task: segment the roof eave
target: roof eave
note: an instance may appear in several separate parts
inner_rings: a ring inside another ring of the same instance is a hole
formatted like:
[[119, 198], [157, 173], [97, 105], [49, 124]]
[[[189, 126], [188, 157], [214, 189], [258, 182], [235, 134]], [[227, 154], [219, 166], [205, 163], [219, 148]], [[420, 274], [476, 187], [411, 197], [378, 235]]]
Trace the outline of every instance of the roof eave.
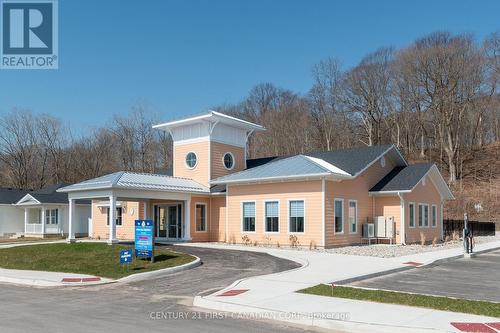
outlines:
[[269, 182], [278, 181], [293, 180], [300, 179], [298, 180], [313, 178], [326, 178], [347, 179], [351, 179], [354, 177], [352, 176], [339, 175], [328, 172], [320, 173], [300, 175], [280, 176], [251, 178], [239, 180], [230, 180], [226, 181], [222, 180], [214, 180], [210, 182], [211, 185], [228, 184], [243, 184], [250, 183]]

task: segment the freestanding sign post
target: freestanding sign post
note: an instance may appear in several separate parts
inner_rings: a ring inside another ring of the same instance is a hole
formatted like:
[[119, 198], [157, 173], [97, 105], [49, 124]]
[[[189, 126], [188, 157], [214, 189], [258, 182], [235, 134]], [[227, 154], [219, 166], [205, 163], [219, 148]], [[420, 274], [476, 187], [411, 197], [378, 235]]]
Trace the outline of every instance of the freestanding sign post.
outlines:
[[135, 256], [140, 257], [151, 258], [151, 262], [154, 262], [154, 246], [153, 225], [154, 225], [152, 220], [135, 220], [135, 241], [134, 245], [135, 249]]

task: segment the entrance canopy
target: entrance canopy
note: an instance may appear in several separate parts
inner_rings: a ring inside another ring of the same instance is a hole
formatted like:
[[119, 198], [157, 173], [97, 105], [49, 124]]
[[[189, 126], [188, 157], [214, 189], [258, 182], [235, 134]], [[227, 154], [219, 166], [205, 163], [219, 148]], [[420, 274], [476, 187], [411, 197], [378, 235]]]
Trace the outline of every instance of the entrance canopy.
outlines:
[[146, 201], [151, 200], [172, 200], [184, 202], [184, 228], [185, 232], [182, 238], [189, 239], [190, 207], [191, 195], [210, 194], [209, 188], [190, 179], [155, 174], [137, 173], [121, 171], [60, 188], [57, 192], [63, 192], [68, 194], [69, 207], [69, 241], [75, 241], [74, 230], [72, 226], [74, 219], [75, 210], [74, 208], [75, 200], [88, 199], [105, 200], [109, 209], [109, 221], [109, 243], [113, 243], [117, 242], [116, 235], [116, 215], [117, 200], [126, 201], [144, 201], [144, 213], [145, 218], [149, 217]]

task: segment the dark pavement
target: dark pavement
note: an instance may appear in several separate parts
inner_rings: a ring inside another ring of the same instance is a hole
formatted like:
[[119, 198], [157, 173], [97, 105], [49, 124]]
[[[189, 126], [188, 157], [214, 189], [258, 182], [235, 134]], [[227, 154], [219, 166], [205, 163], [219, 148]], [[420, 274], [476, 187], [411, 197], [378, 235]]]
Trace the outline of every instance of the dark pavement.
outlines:
[[481, 254], [469, 259], [462, 258], [448, 261], [440, 264], [414, 269], [366, 280], [356, 282], [351, 284], [354, 286], [428, 294], [476, 300], [482, 300], [500, 302], [500, 250]]

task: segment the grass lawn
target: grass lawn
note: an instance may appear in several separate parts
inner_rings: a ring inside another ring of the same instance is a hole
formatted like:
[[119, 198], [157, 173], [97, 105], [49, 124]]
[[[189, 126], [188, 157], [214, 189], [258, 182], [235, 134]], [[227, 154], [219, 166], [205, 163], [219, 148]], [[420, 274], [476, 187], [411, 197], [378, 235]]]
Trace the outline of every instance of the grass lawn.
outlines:
[[332, 291], [331, 285], [321, 284], [316, 286], [297, 291], [297, 292], [308, 294], [360, 300], [403, 305], [428, 308], [440, 310], [465, 313], [495, 317], [500, 317], [500, 303], [496, 303], [484, 301], [477, 301], [451, 298], [434, 296], [419, 295], [406, 293], [377, 290], [370, 290], [347, 287], [337, 286]]
[[119, 251], [126, 249], [133, 249], [133, 245], [110, 245], [99, 243], [75, 243], [71, 244], [61, 243], [46, 244], [23, 246], [4, 249], [0, 249], [0, 267], [10, 269], [36, 270], [86, 274], [115, 279], [136, 273], [151, 271], [181, 265], [196, 260], [193, 256], [187, 254], [174, 252], [160, 248], [155, 248], [155, 262], [153, 263], [149, 260], [133, 259], [132, 264], [120, 266], [119, 259]]

